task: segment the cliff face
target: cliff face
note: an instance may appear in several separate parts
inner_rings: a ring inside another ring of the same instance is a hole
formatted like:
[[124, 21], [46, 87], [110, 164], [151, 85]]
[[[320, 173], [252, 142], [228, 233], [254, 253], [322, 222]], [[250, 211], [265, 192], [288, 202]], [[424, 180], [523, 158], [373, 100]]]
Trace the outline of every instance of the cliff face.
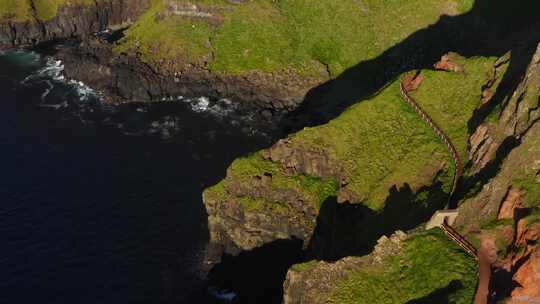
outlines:
[[8, 47], [12, 46], [31, 45], [41, 42], [78, 36], [84, 36], [110, 28], [127, 26], [136, 20], [149, 6], [150, 0], [119, 1], [115, 0], [98, 0], [94, 1], [76, 1], [66, 4], [57, 4], [53, 1], [44, 6], [55, 6], [56, 11], [48, 12], [48, 16], [42, 16], [37, 3], [33, 2], [27, 7], [22, 6], [25, 1], [14, 1], [15, 5], [21, 6], [13, 9], [21, 16], [9, 13], [2, 16], [0, 10], [0, 46]]

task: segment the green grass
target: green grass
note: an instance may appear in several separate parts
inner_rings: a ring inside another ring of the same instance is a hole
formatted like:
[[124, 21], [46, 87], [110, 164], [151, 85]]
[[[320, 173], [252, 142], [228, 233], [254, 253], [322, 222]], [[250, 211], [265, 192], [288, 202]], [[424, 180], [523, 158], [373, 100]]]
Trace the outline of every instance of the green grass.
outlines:
[[[53, 19], [57, 14], [60, 7], [64, 5], [90, 5], [95, 2], [92, 0], [2, 0], [0, 3], [0, 21], [7, 20], [17, 22], [22, 22], [31, 20], [33, 16], [42, 21], [47, 21]], [[31, 10], [34, 6], [35, 11]]]
[[126, 37], [121, 45], [116, 48], [116, 52], [126, 52], [130, 50], [136, 50], [142, 60], [155, 66], [160, 65], [164, 60], [174, 58], [183, 62], [190, 62], [197, 63], [211, 52], [207, 45], [208, 41], [208, 33], [213, 29], [210, 25], [204, 21], [186, 20], [179, 18], [170, 18], [160, 19], [160, 13], [165, 10], [165, 5], [163, 1], [157, 0], [151, 8], [138, 19], [137, 23], [126, 32]]
[[537, 174], [532, 172], [528, 172], [530, 173], [525, 173], [519, 174], [514, 178], [513, 183], [517, 187], [525, 191], [525, 199], [527, 207], [536, 207], [540, 206], [540, 184]]
[[457, 7], [459, 12], [461, 13], [465, 13], [469, 11], [473, 8], [475, 1], [476, 0], [459, 0], [461, 1], [457, 1]]
[[[268, 73], [292, 70], [301, 75], [317, 73], [326, 66], [334, 76], [360, 62], [377, 56], [415, 31], [436, 22], [448, 5], [447, 0], [394, 0], [390, 1], [370, 0], [344, 0], [340, 1], [326, 0], [258, 0], [235, 5], [223, 0], [206, 0], [190, 1], [212, 13], [216, 18], [210, 19], [175, 16], [162, 17], [166, 7], [163, 0], [155, 0], [153, 8], [139, 20], [135, 26], [126, 32], [126, 37], [117, 48], [117, 52], [130, 52], [139, 53], [144, 61], [155, 65], [165, 61], [183, 64], [187, 61], [197, 63], [208, 61], [209, 68], [215, 72], [231, 74], [241, 74], [255, 70]], [[208, 56], [211, 51], [214, 56], [212, 61]]]
[[[308, 150], [325, 150], [336, 164], [343, 168], [344, 174], [349, 183], [348, 187], [357, 194], [359, 199], [374, 210], [380, 210], [391, 186], [408, 183], [414, 188], [432, 181], [426, 179], [430, 165], [437, 165], [444, 161], [448, 164], [452, 163], [446, 148], [434, 133], [401, 99], [398, 89], [399, 84], [395, 83], [371, 100], [364, 101], [352, 107], [336, 119], [326, 125], [303, 131], [291, 137], [292, 143]], [[486, 73], [493, 62], [493, 59], [477, 58], [463, 62], [468, 74], [449, 73], [425, 71], [425, 79], [419, 91], [414, 94], [417, 101], [426, 110], [451, 138], [462, 157], [466, 160], [466, 151], [468, 136], [467, 123], [478, 103], [481, 88], [486, 78]], [[449, 189], [453, 173], [446, 174], [447, 190]]]
[[[320, 209], [325, 200], [337, 194], [338, 186], [336, 180], [331, 178], [326, 180], [316, 177], [303, 175], [297, 176], [290, 176], [285, 173], [279, 164], [264, 160], [260, 153], [255, 153], [253, 155], [235, 160], [228, 171], [226, 179], [214, 186], [207, 189], [205, 195], [209, 195], [219, 201], [225, 201], [235, 196], [230, 193], [230, 189], [234, 188], [241, 191], [243, 195], [238, 195], [237, 201], [243, 205], [247, 211], [254, 211], [264, 209], [270, 209], [271, 211], [284, 212], [287, 208], [288, 202], [283, 201], [283, 193], [293, 193], [316, 209]], [[265, 197], [261, 197], [254, 189], [253, 183], [256, 176], [261, 178], [266, 175], [271, 177], [269, 183], [270, 192]]]
[[[405, 242], [403, 255], [386, 257], [382, 265], [376, 265], [369, 267], [363, 267], [354, 271], [343, 280], [338, 282], [328, 298], [328, 303], [350, 304], [377, 303], [381, 304], [402, 303], [421, 299], [429, 303], [446, 303], [467, 304], [472, 302], [476, 286], [477, 276], [477, 269], [475, 260], [447, 238], [440, 230], [432, 230], [430, 232], [412, 237]], [[447, 293], [448, 301], [442, 301], [438, 298], [429, 298], [433, 293], [449, 286], [453, 282], [458, 282], [460, 287]]]
[[[332, 167], [341, 169], [335, 180], [347, 180], [346, 188], [356, 196], [354, 203], [362, 203], [376, 211], [382, 210], [390, 189], [394, 186], [400, 188], [406, 183], [413, 189], [431, 185], [437, 172], [447, 192], [450, 191], [453, 174], [452, 160], [445, 146], [436, 135], [406, 104], [400, 96], [398, 82], [392, 84], [378, 95], [370, 100], [363, 101], [351, 107], [337, 118], [324, 125], [312, 128], [307, 128], [289, 137], [289, 145], [295, 149], [326, 154]], [[494, 59], [474, 58], [460, 61], [468, 73], [454, 73], [425, 71], [425, 80], [418, 92], [414, 94], [417, 100], [452, 139], [461, 155], [466, 159], [466, 148], [468, 139], [467, 123], [479, 101], [481, 90]], [[310, 177], [289, 175], [283, 171], [281, 164], [264, 160], [259, 154], [235, 161], [230, 167], [226, 178], [223, 183], [228, 184], [239, 182], [250, 188], [256, 176], [261, 176], [268, 172], [273, 176], [271, 188], [278, 192], [284, 189], [293, 189], [306, 197], [312, 197], [308, 201], [321, 202], [337, 192], [337, 184]], [[230, 199], [234, 199], [234, 194], [224, 193]], [[417, 199], [419, 204], [426, 195], [421, 195]]]
[[306, 263], [294, 264], [295, 265], [291, 266], [291, 270], [298, 272], [309, 272], [316, 268], [318, 264], [319, 263], [315, 260], [311, 260], [313, 261], [304, 262]]

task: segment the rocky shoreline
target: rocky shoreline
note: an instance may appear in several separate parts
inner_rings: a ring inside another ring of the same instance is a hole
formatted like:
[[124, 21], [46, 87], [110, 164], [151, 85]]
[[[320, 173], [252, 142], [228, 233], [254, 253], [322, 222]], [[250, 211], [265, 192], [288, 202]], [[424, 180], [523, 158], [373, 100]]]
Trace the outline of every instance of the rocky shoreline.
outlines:
[[301, 88], [312, 84], [300, 83], [294, 87], [292, 79], [285, 76], [270, 76], [254, 72], [250, 75], [238, 76], [229, 76], [210, 73], [206, 68], [194, 65], [187, 66], [185, 70], [177, 72], [165, 73], [157, 71], [134, 56], [123, 54], [116, 54], [113, 49], [114, 45], [97, 36], [92, 36], [80, 41], [70, 41], [67, 47], [62, 48], [55, 56], [64, 62], [66, 77], [80, 80], [104, 94], [105, 102], [116, 103], [139, 101], [151, 101], [174, 100], [186, 98], [195, 98], [203, 96], [212, 100], [227, 99], [233, 101], [239, 116], [249, 117], [257, 125], [262, 128], [276, 126], [286, 113], [293, 111], [302, 102], [306, 90]]

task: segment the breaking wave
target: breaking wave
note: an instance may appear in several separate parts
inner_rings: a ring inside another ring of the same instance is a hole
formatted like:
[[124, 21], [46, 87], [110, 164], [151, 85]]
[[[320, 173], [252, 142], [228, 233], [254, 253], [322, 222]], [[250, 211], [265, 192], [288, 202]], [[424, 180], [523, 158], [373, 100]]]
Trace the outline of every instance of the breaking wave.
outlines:
[[[20, 52], [21, 60], [37, 63], [35, 71], [25, 78], [21, 83], [24, 87], [41, 89], [39, 107], [68, 112], [73, 117], [77, 117], [82, 123], [97, 122], [105, 122], [123, 130], [124, 134], [135, 136], [146, 134], [152, 134], [157, 135], [164, 139], [169, 139], [180, 132], [185, 123], [174, 113], [181, 108], [171, 111], [159, 117], [145, 113], [154, 106], [150, 103], [146, 104], [141, 107], [125, 110], [130, 106], [116, 105], [103, 102], [103, 95], [81, 81], [67, 78], [64, 72], [65, 67], [63, 62], [53, 57], [44, 57], [34, 52]], [[243, 133], [250, 135], [268, 136], [258, 128], [253, 127], [254, 117], [253, 113], [240, 109], [239, 105], [226, 98], [216, 99], [203, 96], [194, 98], [189, 98], [182, 96], [161, 98], [161, 103], [177, 103], [185, 106], [190, 111], [222, 122], [241, 129]], [[123, 112], [118, 119], [112, 116], [119, 112]], [[135, 123], [138, 127], [132, 127]], [[121, 121], [125, 119], [129, 121]]]
[[52, 57], [41, 58], [37, 56], [37, 60], [41, 59], [44, 63], [43, 67], [25, 78], [20, 84], [27, 86], [42, 86], [43, 90], [40, 106], [55, 109], [66, 108], [71, 105], [75, 105], [79, 107], [83, 107], [91, 104], [93, 105], [101, 103], [101, 98], [100, 94], [82, 82], [77, 80], [67, 79], [64, 74], [64, 66], [63, 62]]

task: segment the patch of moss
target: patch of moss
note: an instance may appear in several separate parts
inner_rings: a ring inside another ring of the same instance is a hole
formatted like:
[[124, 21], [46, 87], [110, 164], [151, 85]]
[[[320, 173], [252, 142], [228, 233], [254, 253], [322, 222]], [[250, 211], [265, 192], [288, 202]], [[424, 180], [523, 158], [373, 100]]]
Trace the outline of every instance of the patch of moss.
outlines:
[[[287, 202], [282, 202], [277, 199], [273, 199], [270, 197], [279, 197], [281, 193], [288, 192], [293, 192], [299, 195], [303, 201], [311, 204], [315, 209], [320, 209], [325, 201], [330, 197], [337, 195], [338, 187], [337, 181], [333, 178], [323, 179], [317, 177], [304, 175], [290, 175], [285, 172], [279, 164], [264, 159], [259, 152], [249, 156], [235, 160], [229, 169], [226, 178], [216, 185], [207, 189], [205, 195], [208, 195], [220, 201], [225, 201], [229, 199], [236, 200], [245, 206], [246, 210], [253, 211], [265, 208], [270, 208], [277, 211], [287, 209]], [[270, 194], [265, 197], [257, 197], [245, 195], [235, 198], [229, 193], [228, 188], [239, 184], [245, 185], [245, 191], [249, 192], [252, 181], [266, 176], [268, 178]]]
[[292, 271], [301, 272], [309, 272], [311, 271], [317, 266], [318, 262], [314, 260], [304, 263], [294, 264], [291, 268]]
[[506, 172], [512, 179], [512, 185], [524, 191], [525, 193], [525, 203], [526, 207], [534, 208], [540, 206], [540, 172], [533, 162], [537, 162], [538, 156], [540, 152], [540, 138], [536, 137], [531, 137], [529, 136], [518, 149], [516, 153], [519, 153], [519, 157], [515, 157], [517, 160], [510, 164], [506, 170]]
[[[271, 73], [291, 69], [301, 75], [313, 73], [315, 66], [325, 65], [334, 76], [361, 61], [373, 58], [417, 30], [437, 21], [452, 0], [396, 0], [390, 1], [368, 0], [359, 1], [355, 0], [285, 0], [281, 1], [263, 0], [235, 4], [222, 0], [203, 0], [191, 1], [214, 16], [207, 18], [190, 18], [166, 13], [168, 9], [165, 0], [155, 0], [154, 6], [146, 15], [139, 19], [134, 27], [126, 32], [126, 37], [117, 48], [117, 52], [129, 52], [140, 53], [143, 60], [151, 64], [156, 64], [164, 60], [186, 61], [198, 63], [208, 61], [210, 69], [217, 73], [240, 74], [255, 70]], [[178, 0], [179, 5], [189, 1]], [[212, 59], [207, 56], [211, 51], [213, 55]]]
[[527, 207], [535, 207], [540, 206], [540, 182], [536, 179], [538, 179], [537, 175], [532, 172], [528, 174], [523, 174], [520, 176], [516, 176], [513, 180], [513, 184], [520, 189], [525, 191], [525, 199]]
[[253, 198], [246, 196], [239, 198], [239, 202], [244, 205], [246, 211], [254, 211], [259, 210], [262, 208], [270, 208], [274, 212], [282, 212], [286, 213], [287, 209], [287, 205], [281, 202], [277, 201], [273, 201], [263, 198]]
[[403, 254], [386, 258], [381, 265], [356, 270], [345, 279], [337, 283], [329, 298], [328, 303], [350, 304], [375, 303], [385, 304], [414, 302], [421, 299], [430, 303], [471, 303], [475, 292], [477, 277], [477, 270], [476, 261], [450, 240], [439, 230], [432, 231], [412, 237], [405, 241]]

